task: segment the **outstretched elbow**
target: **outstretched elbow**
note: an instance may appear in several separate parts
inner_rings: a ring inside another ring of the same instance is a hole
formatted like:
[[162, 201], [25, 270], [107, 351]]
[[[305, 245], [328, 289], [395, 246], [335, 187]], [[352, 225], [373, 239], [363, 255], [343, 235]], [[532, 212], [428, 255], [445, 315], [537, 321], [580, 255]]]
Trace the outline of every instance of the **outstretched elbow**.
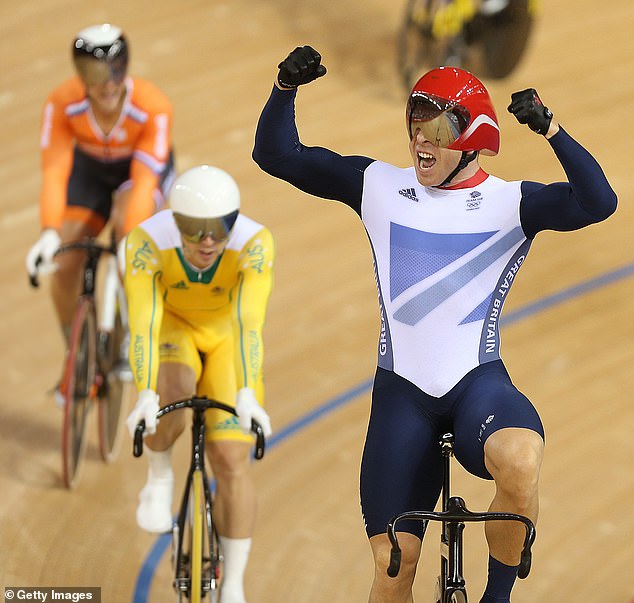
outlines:
[[265, 149], [261, 146], [256, 144], [252, 152], [252, 157], [256, 164], [265, 172], [274, 177], [282, 179], [287, 179], [289, 176], [287, 163], [289, 156], [278, 152], [274, 152]]
[[252, 152], [252, 158], [259, 167], [265, 172], [270, 173], [268, 168], [272, 163], [271, 158], [266, 156], [268, 155], [262, 151], [260, 147], [256, 145]]
[[617, 210], [618, 201], [616, 193], [610, 188], [603, 196], [597, 221], [601, 221], [605, 220], [613, 214]]

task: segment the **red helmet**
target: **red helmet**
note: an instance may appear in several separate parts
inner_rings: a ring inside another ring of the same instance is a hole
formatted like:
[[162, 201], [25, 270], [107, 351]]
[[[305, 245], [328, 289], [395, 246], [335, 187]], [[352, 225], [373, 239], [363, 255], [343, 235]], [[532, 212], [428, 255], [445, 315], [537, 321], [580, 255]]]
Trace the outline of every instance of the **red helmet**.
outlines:
[[414, 124], [421, 129], [427, 139], [438, 146], [467, 152], [478, 151], [486, 155], [497, 155], [500, 145], [500, 131], [495, 111], [489, 95], [483, 83], [470, 73], [457, 67], [439, 67], [428, 72], [417, 81], [409, 96], [406, 112], [406, 122], [410, 139], [415, 134]]

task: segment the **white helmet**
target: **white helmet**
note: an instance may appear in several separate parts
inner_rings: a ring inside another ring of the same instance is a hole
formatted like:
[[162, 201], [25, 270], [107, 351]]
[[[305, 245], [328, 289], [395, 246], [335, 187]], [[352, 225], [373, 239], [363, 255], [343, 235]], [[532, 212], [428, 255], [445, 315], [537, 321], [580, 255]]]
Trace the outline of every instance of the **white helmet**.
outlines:
[[169, 204], [173, 212], [176, 223], [185, 240], [196, 243], [208, 236], [219, 242], [226, 240], [238, 216], [240, 208], [240, 192], [235, 180], [225, 171], [216, 167], [204, 165], [189, 169], [176, 179], [169, 193]]

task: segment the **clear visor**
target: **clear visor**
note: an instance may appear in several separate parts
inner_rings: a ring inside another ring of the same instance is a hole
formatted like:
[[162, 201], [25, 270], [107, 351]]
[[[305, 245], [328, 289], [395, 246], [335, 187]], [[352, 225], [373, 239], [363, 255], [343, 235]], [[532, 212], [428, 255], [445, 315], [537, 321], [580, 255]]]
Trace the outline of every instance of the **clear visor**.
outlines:
[[184, 240], [191, 243], [199, 243], [209, 236], [215, 241], [220, 243], [227, 240], [234, 225], [238, 217], [239, 211], [235, 211], [225, 216], [216, 218], [196, 218], [174, 213], [173, 215], [177, 226]]
[[467, 128], [470, 122], [470, 113], [465, 107], [431, 95], [414, 94], [409, 101], [410, 108], [408, 125], [410, 138], [414, 137], [417, 131], [421, 131], [426, 140], [439, 147], [447, 148], [459, 138]]
[[80, 77], [86, 86], [100, 85], [112, 80], [117, 84], [122, 83], [125, 78], [127, 70], [127, 61], [126, 57], [122, 56], [109, 61], [101, 60], [86, 56], [75, 58], [75, 66]]

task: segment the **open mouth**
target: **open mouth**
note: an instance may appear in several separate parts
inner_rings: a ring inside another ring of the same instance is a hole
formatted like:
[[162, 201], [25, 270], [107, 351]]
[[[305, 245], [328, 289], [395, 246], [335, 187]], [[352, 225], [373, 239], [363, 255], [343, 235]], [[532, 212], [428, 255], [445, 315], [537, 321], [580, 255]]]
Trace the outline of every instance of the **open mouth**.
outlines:
[[418, 155], [418, 164], [420, 169], [424, 170], [432, 168], [436, 162], [436, 158], [432, 154], [425, 152], [420, 152], [416, 155]]

